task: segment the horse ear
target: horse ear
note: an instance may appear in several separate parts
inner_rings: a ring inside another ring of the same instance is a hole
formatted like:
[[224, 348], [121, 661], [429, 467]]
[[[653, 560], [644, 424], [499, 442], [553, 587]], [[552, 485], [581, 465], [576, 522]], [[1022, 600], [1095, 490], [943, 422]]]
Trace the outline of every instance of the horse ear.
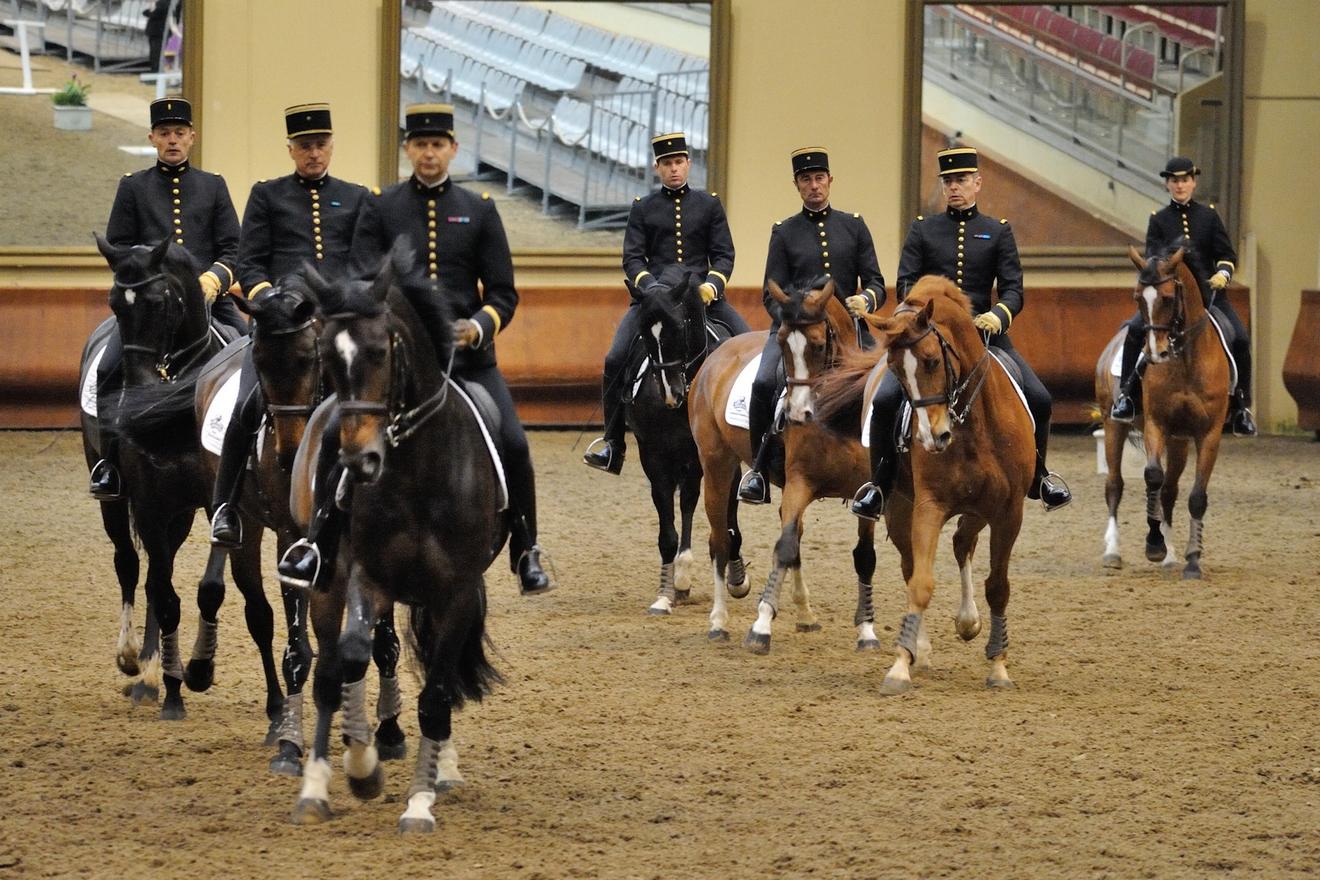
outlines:
[[782, 305], [789, 303], [790, 299], [787, 295], [773, 279], [767, 281], [767, 289], [773, 299]]
[[1185, 248], [1181, 247], [1169, 257], [1168, 264], [1170, 268], [1175, 268], [1183, 263], [1185, 255]]
[[1137, 250], [1135, 247], [1130, 245], [1128, 251], [1129, 258], [1137, 270], [1144, 270], [1146, 266], [1147, 262]]
[[149, 258], [149, 265], [154, 266], [160, 266], [170, 248], [172, 242], [169, 238], [165, 238], [151, 250]]
[[113, 269], [124, 256], [128, 249], [119, 247], [112, 244], [103, 236], [99, 233], [95, 232], [93, 234], [99, 251], [106, 260], [109, 266]]
[[830, 299], [834, 298], [834, 283], [831, 278], [822, 288], [810, 292], [804, 299], [804, 307], [808, 310], [814, 312], [821, 310], [826, 307]]
[[414, 252], [405, 236], [400, 235], [395, 241], [391, 249], [388, 259], [392, 267], [395, 278], [402, 278], [407, 276], [412, 270], [415, 264]]
[[822, 289], [822, 293], [824, 293], [826, 298], [833, 297], [836, 291], [835, 284], [831, 277], [826, 283]]
[[315, 317], [317, 309], [317, 303], [310, 299], [303, 299], [294, 307], [292, 315], [294, 321], [303, 322], [310, 320]]
[[924, 325], [928, 325], [932, 320], [935, 303], [933, 298], [928, 300], [918, 315], [919, 322]]
[[302, 274], [305, 284], [305, 291], [310, 301], [321, 306], [322, 311], [333, 311], [328, 306], [327, 300], [333, 296], [330, 286], [310, 262], [305, 262]]

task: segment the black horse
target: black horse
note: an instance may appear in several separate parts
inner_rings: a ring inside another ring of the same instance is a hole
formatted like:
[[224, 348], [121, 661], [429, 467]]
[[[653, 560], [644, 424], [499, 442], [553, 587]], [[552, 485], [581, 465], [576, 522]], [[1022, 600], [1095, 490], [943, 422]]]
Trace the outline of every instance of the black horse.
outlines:
[[[100, 430], [118, 432], [127, 499], [101, 503], [107, 531], [116, 547], [116, 566], [128, 615], [138, 564], [129, 532], [134, 529], [149, 562], [144, 588], [148, 599], [147, 636], [142, 655], [143, 689], [134, 696], [150, 699], [152, 686], [163, 679], [166, 695], [160, 711], [163, 719], [182, 719], [185, 714], [180, 685], [186, 681], [191, 690], [206, 690], [212, 683], [218, 612], [224, 594], [222, 554], [213, 553], [197, 591], [201, 621], [192, 659], [185, 673], [178, 646], [180, 607], [173, 583], [174, 557], [189, 533], [196, 509], [209, 505], [210, 485], [202, 457], [194, 405], [194, 389], [203, 364], [224, 346], [224, 339], [212, 329], [194, 261], [185, 249], [166, 240], [157, 246], [116, 247], [98, 235], [96, 243], [115, 275], [109, 298], [123, 350], [122, 381], [106, 412], [98, 411]], [[261, 654], [267, 682], [267, 715], [274, 726], [283, 702], [271, 648], [273, 616], [257, 578], [235, 566], [235, 580], [245, 598], [247, 625]], [[86, 358], [100, 348], [89, 341], [81, 371], [84, 376], [96, 368]], [[84, 422], [85, 449], [95, 445], [87, 429], [96, 425]], [[153, 638], [153, 628], [159, 628], [159, 650]]]
[[[249, 300], [235, 298], [239, 308], [251, 318], [251, 341], [228, 360], [212, 359], [199, 386], [199, 413], [227, 381], [238, 385], [241, 399], [252, 393], [252, 400], [239, 400], [240, 407], [253, 407], [261, 414], [256, 449], [251, 451], [252, 475], [242, 481], [243, 491], [237, 505], [246, 538], [241, 548], [230, 550], [231, 566], [236, 556], [259, 559], [264, 527], [276, 533], [278, 555], [303, 536], [290, 507], [291, 471], [312, 412], [323, 397], [323, 381], [318, 344], [321, 322], [301, 280], [296, 274]], [[285, 587], [281, 591], [289, 635], [282, 662], [287, 695], [277, 729], [278, 751], [269, 764], [273, 773], [300, 777], [304, 743], [302, 719], [303, 689], [311, 671], [313, 655], [307, 628], [308, 603], [306, 591]], [[391, 611], [376, 628], [373, 654], [381, 676], [376, 710], [380, 722], [374, 738], [382, 760], [400, 759], [406, 752], [405, 736], [397, 721], [403, 705], [396, 672], [400, 646]], [[253, 387], [231, 377], [242, 368], [250, 370]], [[213, 455], [206, 456], [209, 467], [218, 465]]]
[[[485, 656], [485, 572], [508, 537], [507, 494], [470, 399], [441, 366], [451, 362], [452, 344], [445, 333], [434, 341], [394, 282], [410, 268], [407, 254], [396, 247], [372, 281], [328, 282], [309, 271], [307, 278], [325, 321], [320, 344], [338, 397], [340, 460], [353, 483], [349, 522], [343, 534], [334, 579], [343, 586], [313, 594], [311, 614], [320, 649], [315, 675], [316, 735], [292, 818], [298, 824], [321, 821], [329, 817], [329, 733], [334, 712], [343, 706], [341, 729], [347, 748], [345, 768], [352, 792], [361, 799], [381, 793], [385, 779], [374, 748], [368, 744], [364, 676], [372, 651], [371, 628], [398, 601], [410, 606], [410, 629], [424, 684], [417, 704], [420, 733], [416, 767], [399, 827], [402, 832], [429, 832], [435, 828], [431, 807], [437, 793], [460, 783], [451, 731], [451, 713], [468, 699], [480, 699], [498, 677]], [[300, 454], [298, 472], [320, 457], [308, 449], [321, 437], [314, 420]]]
[[[635, 346], [626, 371], [625, 406], [626, 421], [637, 439], [642, 466], [650, 484], [652, 501], [658, 516], [658, 549], [661, 557], [660, 586], [647, 614], [669, 615], [673, 606], [687, 600], [690, 591], [692, 558], [691, 537], [694, 512], [699, 499], [703, 471], [688, 421], [687, 388], [710, 350], [729, 336], [727, 329], [708, 326], [699, 292], [700, 277], [670, 266], [658, 277], [662, 287], [641, 300], [639, 308], [640, 346]], [[674, 528], [674, 494], [678, 491], [681, 532]]]

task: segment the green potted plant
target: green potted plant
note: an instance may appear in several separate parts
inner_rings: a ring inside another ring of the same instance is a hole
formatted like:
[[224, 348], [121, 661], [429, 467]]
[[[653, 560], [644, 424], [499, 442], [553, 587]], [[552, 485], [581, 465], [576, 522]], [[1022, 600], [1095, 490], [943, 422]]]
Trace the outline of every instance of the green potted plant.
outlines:
[[62, 130], [81, 131], [90, 130], [92, 126], [92, 110], [87, 104], [87, 95], [91, 88], [90, 84], [83, 83], [75, 72], [69, 81], [58, 91], [52, 95], [55, 128]]

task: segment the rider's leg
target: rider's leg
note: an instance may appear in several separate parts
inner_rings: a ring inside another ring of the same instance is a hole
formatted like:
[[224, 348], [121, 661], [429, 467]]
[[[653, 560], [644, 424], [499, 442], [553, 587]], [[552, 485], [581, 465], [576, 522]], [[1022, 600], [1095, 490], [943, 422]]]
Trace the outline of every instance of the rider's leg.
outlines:
[[1258, 432], [1250, 411], [1253, 368], [1249, 335], [1224, 292], [1219, 292], [1214, 299], [1214, 305], [1227, 319], [1233, 330], [1234, 338], [1231, 347], [1238, 374], [1236, 387], [1231, 391], [1229, 424], [1234, 434], [1241, 436], [1253, 436]]
[[621, 473], [626, 451], [626, 427], [622, 395], [628, 357], [637, 334], [639, 309], [635, 303], [630, 305], [618, 326], [605, 360], [602, 378], [602, 405], [604, 417], [604, 435], [589, 446], [582, 460], [589, 466], [615, 474]]
[[340, 445], [339, 416], [336, 412], [324, 429], [316, 469], [312, 517], [306, 538], [291, 545], [277, 565], [277, 578], [285, 585], [309, 589], [323, 589], [334, 568], [345, 514], [338, 505], [337, 492], [344, 471], [338, 460]]
[[1061, 477], [1047, 469], [1046, 459], [1052, 412], [1052, 397], [1024, 358], [1012, 346], [1006, 337], [1000, 337], [1004, 340], [1000, 350], [1008, 354], [1018, 366], [1022, 381], [1022, 388], [1027, 400], [1027, 404], [1035, 423], [1036, 468], [1028, 492], [1028, 498], [1041, 500], [1047, 510], [1054, 510], [1071, 502], [1072, 498], [1069, 488]]
[[89, 492], [100, 500], [113, 500], [121, 497], [123, 490], [122, 481], [118, 466], [118, 451], [120, 439], [120, 427], [118, 423], [119, 398], [123, 385], [123, 354], [122, 343], [117, 328], [107, 338], [107, 343], [97, 368], [97, 412], [98, 416], [100, 460], [95, 463], [90, 475]]
[[1109, 415], [1112, 420], [1125, 423], [1131, 422], [1139, 411], [1141, 380], [1144, 370], [1145, 360], [1141, 357], [1143, 345], [1141, 316], [1140, 312], [1126, 322], [1127, 333], [1124, 339], [1121, 363], [1121, 374], [1119, 384], [1119, 393]]
[[872, 469], [872, 480], [858, 489], [850, 506], [851, 513], [860, 517], [875, 520], [883, 514], [888, 499], [892, 494], [894, 479], [897, 471], [896, 422], [903, 400], [902, 388], [894, 373], [886, 372], [877, 389], [872, 402], [872, 411], [869, 424], [870, 458]]
[[770, 501], [769, 484], [766, 472], [771, 444], [769, 440], [775, 402], [773, 398], [777, 383], [778, 366], [782, 355], [775, 331], [772, 327], [762, 353], [760, 363], [752, 386], [748, 409], [749, 433], [754, 452], [754, 462], [751, 469], [743, 477], [738, 490], [739, 498], [747, 503], [762, 504]]
[[247, 463], [255, 443], [255, 435], [259, 425], [263, 402], [260, 386], [249, 350], [245, 355], [241, 370], [236, 404], [227, 427], [221, 451], [212, 500], [213, 511], [210, 538], [212, 544], [231, 548], [241, 546], [243, 540], [242, 521], [237, 510]]

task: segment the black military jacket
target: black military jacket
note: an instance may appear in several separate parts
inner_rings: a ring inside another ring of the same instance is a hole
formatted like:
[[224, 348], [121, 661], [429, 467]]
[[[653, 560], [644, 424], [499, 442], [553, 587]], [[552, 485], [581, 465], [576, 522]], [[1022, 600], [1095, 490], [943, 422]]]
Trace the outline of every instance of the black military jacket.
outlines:
[[1151, 214], [1146, 235], [1146, 252], [1148, 256], [1190, 244], [1189, 266], [1205, 294], [1209, 292], [1207, 284], [1210, 275], [1218, 271], [1226, 271], [1230, 278], [1235, 271], [1237, 256], [1221, 219], [1212, 205], [1207, 206], [1192, 200], [1186, 206], [1174, 202]]
[[876, 311], [886, 299], [885, 282], [879, 267], [872, 236], [861, 215], [837, 210], [827, 205], [823, 211], [812, 211], [805, 208], [772, 227], [766, 266], [763, 301], [769, 311], [771, 299], [767, 283], [772, 280], [782, 288], [811, 282], [824, 274], [835, 280], [837, 298], [843, 300], [861, 290], [869, 299], [868, 311]]
[[901, 251], [897, 287], [898, 297], [901, 302], [919, 278], [928, 274], [942, 275], [954, 281], [970, 299], [977, 314], [992, 309], [991, 287], [997, 287], [997, 301], [992, 307], [998, 309], [1006, 331], [1024, 305], [1023, 277], [1019, 255], [1011, 227], [1006, 220], [985, 216], [974, 206], [965, 210], [949, 208], [941, 214], [917, 218], [910, 227]]
[[723, 206], [715, 195], [685, 186], [674, 191], [665, 187], [635, 200], [630, 212], [625, 233], [622, 264], [626, 277], [635, 287], [645, 275], [658, 276], [665, 266], [673, 264], [706, 273], [705, 282], [714, 285], [718, 297], [722, 297], [734, 264], [734, 246]]
[[168, 237], [181, 244], [220, 281], [222, 292], [235, 282], [240, 235], [238, 218], [223, 177], [190, 166], [188, 161], [174, 167], [158, 161], [154, 167], [127, 174], [121, 179], [106, 228], [106, 238], [114, 245], [156, 244]]
[[498, 211], [488, 194], [476, 195], [448, 180], [429, 188], [414, 176], [364, 200], [354, 232], [352, 252], [358, 271], [374, 273], [398, 236], [405, 236], [416, 252], [414, 290], [430, 288], [435, 296], [446, 296], [456, 318], [470, 317], [479, 326], [482, 336], [477, 348], [461, 353], [455, 361], [460, 368], [495, 365], [494, 337], [511, 322], [519, 298], [515, 287], [510, 249]]
[[310, 261], [323, 276], [338, 276], [350, 270], [352, 240], [360, 208], [369, 191], [364, 187], [326, 175], [316, 180], [303, 179], [297, 173], [258, 183], [252, 187], [243, 217], [238, 264], [238, 281], [249, 298]]

